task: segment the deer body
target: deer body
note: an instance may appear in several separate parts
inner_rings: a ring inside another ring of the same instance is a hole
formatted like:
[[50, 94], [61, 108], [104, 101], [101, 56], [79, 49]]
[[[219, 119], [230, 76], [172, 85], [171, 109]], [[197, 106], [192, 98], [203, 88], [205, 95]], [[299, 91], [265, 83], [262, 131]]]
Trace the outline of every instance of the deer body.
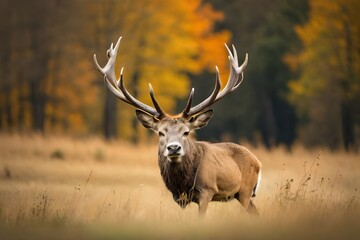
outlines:
[[247, 209], [251, 212], [256, 213], [256, 209], [252, 203], [250, 204], [250, 199], [255, 193], [255, 189], [259, 180], [259, 175], [261, 167], [260, 161], [246, 148], [237, 144], [231, 143], [216, 143], [200, 142], [189, 139], [186, 143], [189, 147], [186, 154], [176, 161], [169, 161], [168, 157], [164, 156], [161, 144], [159, 150], [158, 162], [161, 175], [167, 188], [172, 194], [175, 201], [183, 208], [191, 202], [199, 203], [199, 211], [201, 214], [205, 213], [209, 201], [228, 201], [235, 198]]
[[149, 84], [151, 98], [154, 108], [143, 103], [132, 96], [126, 89], [123, 82], [122, 68], [118, 81], [115, 76], [114, 66], [121, 39], [121, 36], [115, 46], [111, 45], [107, 53], [108, 61], [104, 68], [100, 67], [94, 54], [94, 62], [96, 67], [104, 76], [105, 83], [114, 95], [124, 102], [137, 108], [136, 116], [143, 126], [156, 132], [159, 136], [158, 161], [160, 172], [166, 186], [173, 195], [174, 199], [182, 208], [192, 202], [199, 204], [199, 214], [205, 214], [209, 201], [226, 201], [235, 198], [241, 203], [248, 212], [257, 214], [257, 210], [251, 199], [255, 194], [260, 182], [261, 170], [261, 162], [247, 148], [233, 143], [212, 143], [197, 141], [191, 138], [190, 132], [206, 126], [213, 114], [213, 110], [209, 109], [210, 106], [238, 88], [242, 82], [244, 70], [248, 62], [247, 54], [242, 66], [238, 66], [238, 59], [235, 47], [233, 45], [233, 54], [225, 44], [229, 54], [230, 66], [230, 75], [226, 85], [220, 92], [221, 86], [220, 75], [216, 67], [216, 80], [214, 89], [210, 96], [199, 104], [192, 106], [194, 88], [190, 93], [186, 107], [182, 113], [174, 116], [165, 113], [157, 102], [151, 85]]

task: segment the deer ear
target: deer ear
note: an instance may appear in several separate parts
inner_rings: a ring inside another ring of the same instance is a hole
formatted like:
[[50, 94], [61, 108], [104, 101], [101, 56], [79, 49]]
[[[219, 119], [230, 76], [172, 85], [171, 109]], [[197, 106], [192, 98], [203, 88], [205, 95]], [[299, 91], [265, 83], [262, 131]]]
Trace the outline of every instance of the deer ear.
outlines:
[[136, 110], [136, 116], [137, 118], [145, 128], [147, 128], [152, 129], [156, 131], [157, 127], [157, 122], [158, 124], [159, 120], [153, 116], [146, 113], [140, 110]]
[[188, 121], [192, 130], [201, 128], [205, 126], [206, 126], [210, 119], [213, 115], [213, 110], [211, 109], [190, 118], [190, 120]]

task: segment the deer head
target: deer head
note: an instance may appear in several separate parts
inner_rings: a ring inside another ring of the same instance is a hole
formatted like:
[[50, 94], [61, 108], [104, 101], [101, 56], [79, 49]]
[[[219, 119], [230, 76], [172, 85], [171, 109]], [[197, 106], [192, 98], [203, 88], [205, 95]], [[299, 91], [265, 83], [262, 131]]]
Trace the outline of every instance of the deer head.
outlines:
[[141, 122], [143, 126], [156, 132], [159, 136], [159, 154], [165, 156], [169, 162], [181, 162], [182, 158], [188, 154], [193, 142], [188, 137], [190, 132], [206, 126], [213, 114], [213, 110], [209, 109], [210, 106], [238, 88], [242, 82], [244, 69], [246, 68], [248, 61], [248, 57], [247, 53], [242, 65], [238, 67], [238, 59], [235, 47], [233, 45], [233, 54], [225, 43], [229, 56], [230, 66], [230, 73], [228, 81], [224, 88], [220, 91], [221, 87], [220, 74], [216, 66], [216, 75], [215, 86], [210, 96], [197, 105], [192, 106], [194, 93], [194, 89], [191, 90], [185, 109], [181, 113], [174, 116], [168, 114], [164, 112], [156, 100], [152, 86], [149, 83], [149, 90], [151, 99], [154, 107], [149, 106], [141, 102], [132, 96], [127, 90], [124, 85], [123, 78], [123, 68], [121, 69], [119, 79], [116, 79], [114, 67], [117, 53], [120, 43], [122, 37], [120, 37], [115, 46], [112, 44], [107, 52], [108, 62], [103, 68], [97, 63], [96, 55], [94, 55], [94, 62], [96, 67], [104, 76], [104, 80], [107, 86], [115, 96], [126, 103], [135, 106], [137, 119]]

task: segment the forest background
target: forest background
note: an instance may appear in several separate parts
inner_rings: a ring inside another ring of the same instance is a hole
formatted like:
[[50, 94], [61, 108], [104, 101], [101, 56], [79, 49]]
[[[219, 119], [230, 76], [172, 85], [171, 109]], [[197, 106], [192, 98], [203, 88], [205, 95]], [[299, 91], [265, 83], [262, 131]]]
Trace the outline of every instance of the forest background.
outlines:
[[148, 82], [152, 83], [161, 104], [168, 112], [175, 113], [181, 111], [191, 87], [195, 87], [195, 102], [199, 102], [210, 94], [215, 78], [215, 65], [219, 67], [223, 83], [228, 77], [228, 60], [223, 43], [234, 44], [241, 60], [248, 52], [249, 62], [244, 81], [238, 91], [215, 105], [215, 116], [206, 129], [198, 131], [198, 137], [205, 140], [216, 141], [229, 140], [238, 142], [244, 141], [269, 147], [284, 145], [290, 148], [297, 142], [307, 147], [326, 147], [330, 149], [360, 150], [360, 20], [357, 15], [360, 11], [360, 2], [353, 0], [234, 0], [230, 1], [212, 0], [185, 0], [179, 1], [157, 0], [86, 0], [63, 1], [59, 0], [14, 0], [0, 0], [0, 132], [29, 133], [38, 132], [48, 135], [66, 135], [79, 136], [102, 135], [107, 139], [117, 138], [136, 143], [152, 141], [154, 137], [137, 123], [133, 109], [117, 100], [107, 91], [102, 78], [93, 65], [92, 56], [95, 52], [101, 65], [106, 63], [106, 50], [119, 36], [123, 36], [117, 63], [117, 73], [124, 65], [125, 85], [139, 99], [150, 104]]

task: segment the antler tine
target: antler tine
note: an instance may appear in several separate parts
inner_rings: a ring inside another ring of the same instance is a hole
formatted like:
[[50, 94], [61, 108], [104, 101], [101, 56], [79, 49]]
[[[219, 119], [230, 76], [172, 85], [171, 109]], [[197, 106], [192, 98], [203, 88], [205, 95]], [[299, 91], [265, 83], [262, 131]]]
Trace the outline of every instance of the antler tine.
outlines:
[[104, 75], [104, 80], [106, 84], [109, 89], [116, 97], [125, 102], [149, 114], [157, 117], [162, 116], [165, 114], [161, 109], [159, 105], [156, 101], [152, 93], [150, 93], [151, 96], [156, 109], [153, 108], [141, 102], [131, 95], [126, 89], [123, 82], [123, 68], [121, 68], [119, 80], [116, 80], [115, 69], [115, 65], [117, 53], [119, 48], [122, 37], [120, 37], [115, 45], [112, 43], [110, 47], [107, 51], [107, 55], [108, 61], [106, 65], [102, 68], [98, 63], [97, 58], [95, 53], [93, 57], [95, 66], [98, 70], [100, 72]]
[[125, 102], [129, 104], [131, 103], [124, 97], [124, 96], [117, 88], [116, 89], [105, 74], [104, 79], [104, 80], [108, 88], [116, 97]]
[[114, 48], [113, 44], [112, 42], [110, 47], [107, 51], [107, 55], [108, 61], [104, 68], [101, 68], [97, 60], [96, 54], [94, 54], [94, 57], [93, 57], [95, 65], [99, 72], [100, 72], [105, 75], [107, 75], [111, 82], [113, 82], [114, 79], [116, 79], [114, 68], [116, 59], [117, 52], [121, 42], [122, 36], [120, 36]]
[[[202, 102], [195, 106], [189, 109], [188, 104], [183, 113], [184, 116], [192, 116], [197, 114], [209, 107], [213, 104], [221, 99], [231, 92], [239, 87], [243, 80], [243, 73], [248, 63], [248, 54], [246, 54], [245, 59], [243, 63], [239, 68], [238, 63], [238, 57], [236, 49], [232, 44], [233, 54], [227, 45], [225, 43], [225, 47], [228, 53], [229, 62], [230, 68], [230, 74], [227, 82], [224, 88], [219, 92], [221, 85], [220, 79], [220, 75], [217, 66], [216, 69], [216, 83], [215, 88], [212, 94], [206, 99]], [[241, 79], [240, 77], [241, 74]]]
[[165, 113], [160, 106], [157, 101], [154, 95], [154, 93], [151, 83], [149, 83], [149, 87], [150, 95], [152, 101], [155, 108], [159, 114], [159, 118], [160, 116], [164, 116], [166, 115]]
[[238, 63], [238, 57], [236, 49], [234, 45], [232, 44], [233, 51], [234, 55], [234, 60], [235, 58], [236, 63]]
[[191, 99], [189, 99], [188, 103], [185, 109], [182, 113], [183, 116], [185, 117], [189, 117], [194, 115], [205, 109], [211, 105], [215, 100], [220, 90], [221, 86], [220, 76], [219, 71], [217, 65], [216, 68], [216, 75], [215, 86], [213, 91], [209, 97], [202, 102], [195, 106], [188, 109], [189, 107], [189, 101], [191, 100], [192, 103], [192, 95], [194, 94], [190, 94]]
[[151, 115], [158, 117], [162, 115], [153, 108], [141, 102], [134, 97], [129, 93], [125, 87], [123, 82], [123, 78], [120, 78], [119, 83], [119, 87], [120, 91], [124, 94], [125, 98], [128, 100], [131, 105], [144, 111]]
[[243, 72], [246, 67], [248, 63], [248, 53], [246, 53], [244, 62], [243, 63], [239, 68], [240, 69], [239, 71], [241, 74], [241, 78], [239, 78], [237, 82], [233, 88], [232, 91], [236, 90], [240, 85], [242, 82], [244, 78], [244, 74]]
[[188, 100], [185, 108], [183, 112], [183, 115], [186, 117], [188, 117], [187, 114], [189, 111], [191, 107], [193, 99], [194, 93], [194, 88], [192, 88], [191, 92], [190, 92]]
[[[230, 91], [231, 91], [234, 86], [235, 86], [238, 79], [238, 75], [237, 74], [236, 69], [238, 66], [238, 60], [236, 50], [234, 46], [232, 46], [234, 51], [234, 56], [231, 51], [225, 43], [225, 46], [227, 50], [229, 55], [228, 58], [229, 58], [230, 74], [228, 81], [225, 87], [220, 94], [225, 95]], [[221, 96], [222, 97], [221, 95], [219, 97]]]

